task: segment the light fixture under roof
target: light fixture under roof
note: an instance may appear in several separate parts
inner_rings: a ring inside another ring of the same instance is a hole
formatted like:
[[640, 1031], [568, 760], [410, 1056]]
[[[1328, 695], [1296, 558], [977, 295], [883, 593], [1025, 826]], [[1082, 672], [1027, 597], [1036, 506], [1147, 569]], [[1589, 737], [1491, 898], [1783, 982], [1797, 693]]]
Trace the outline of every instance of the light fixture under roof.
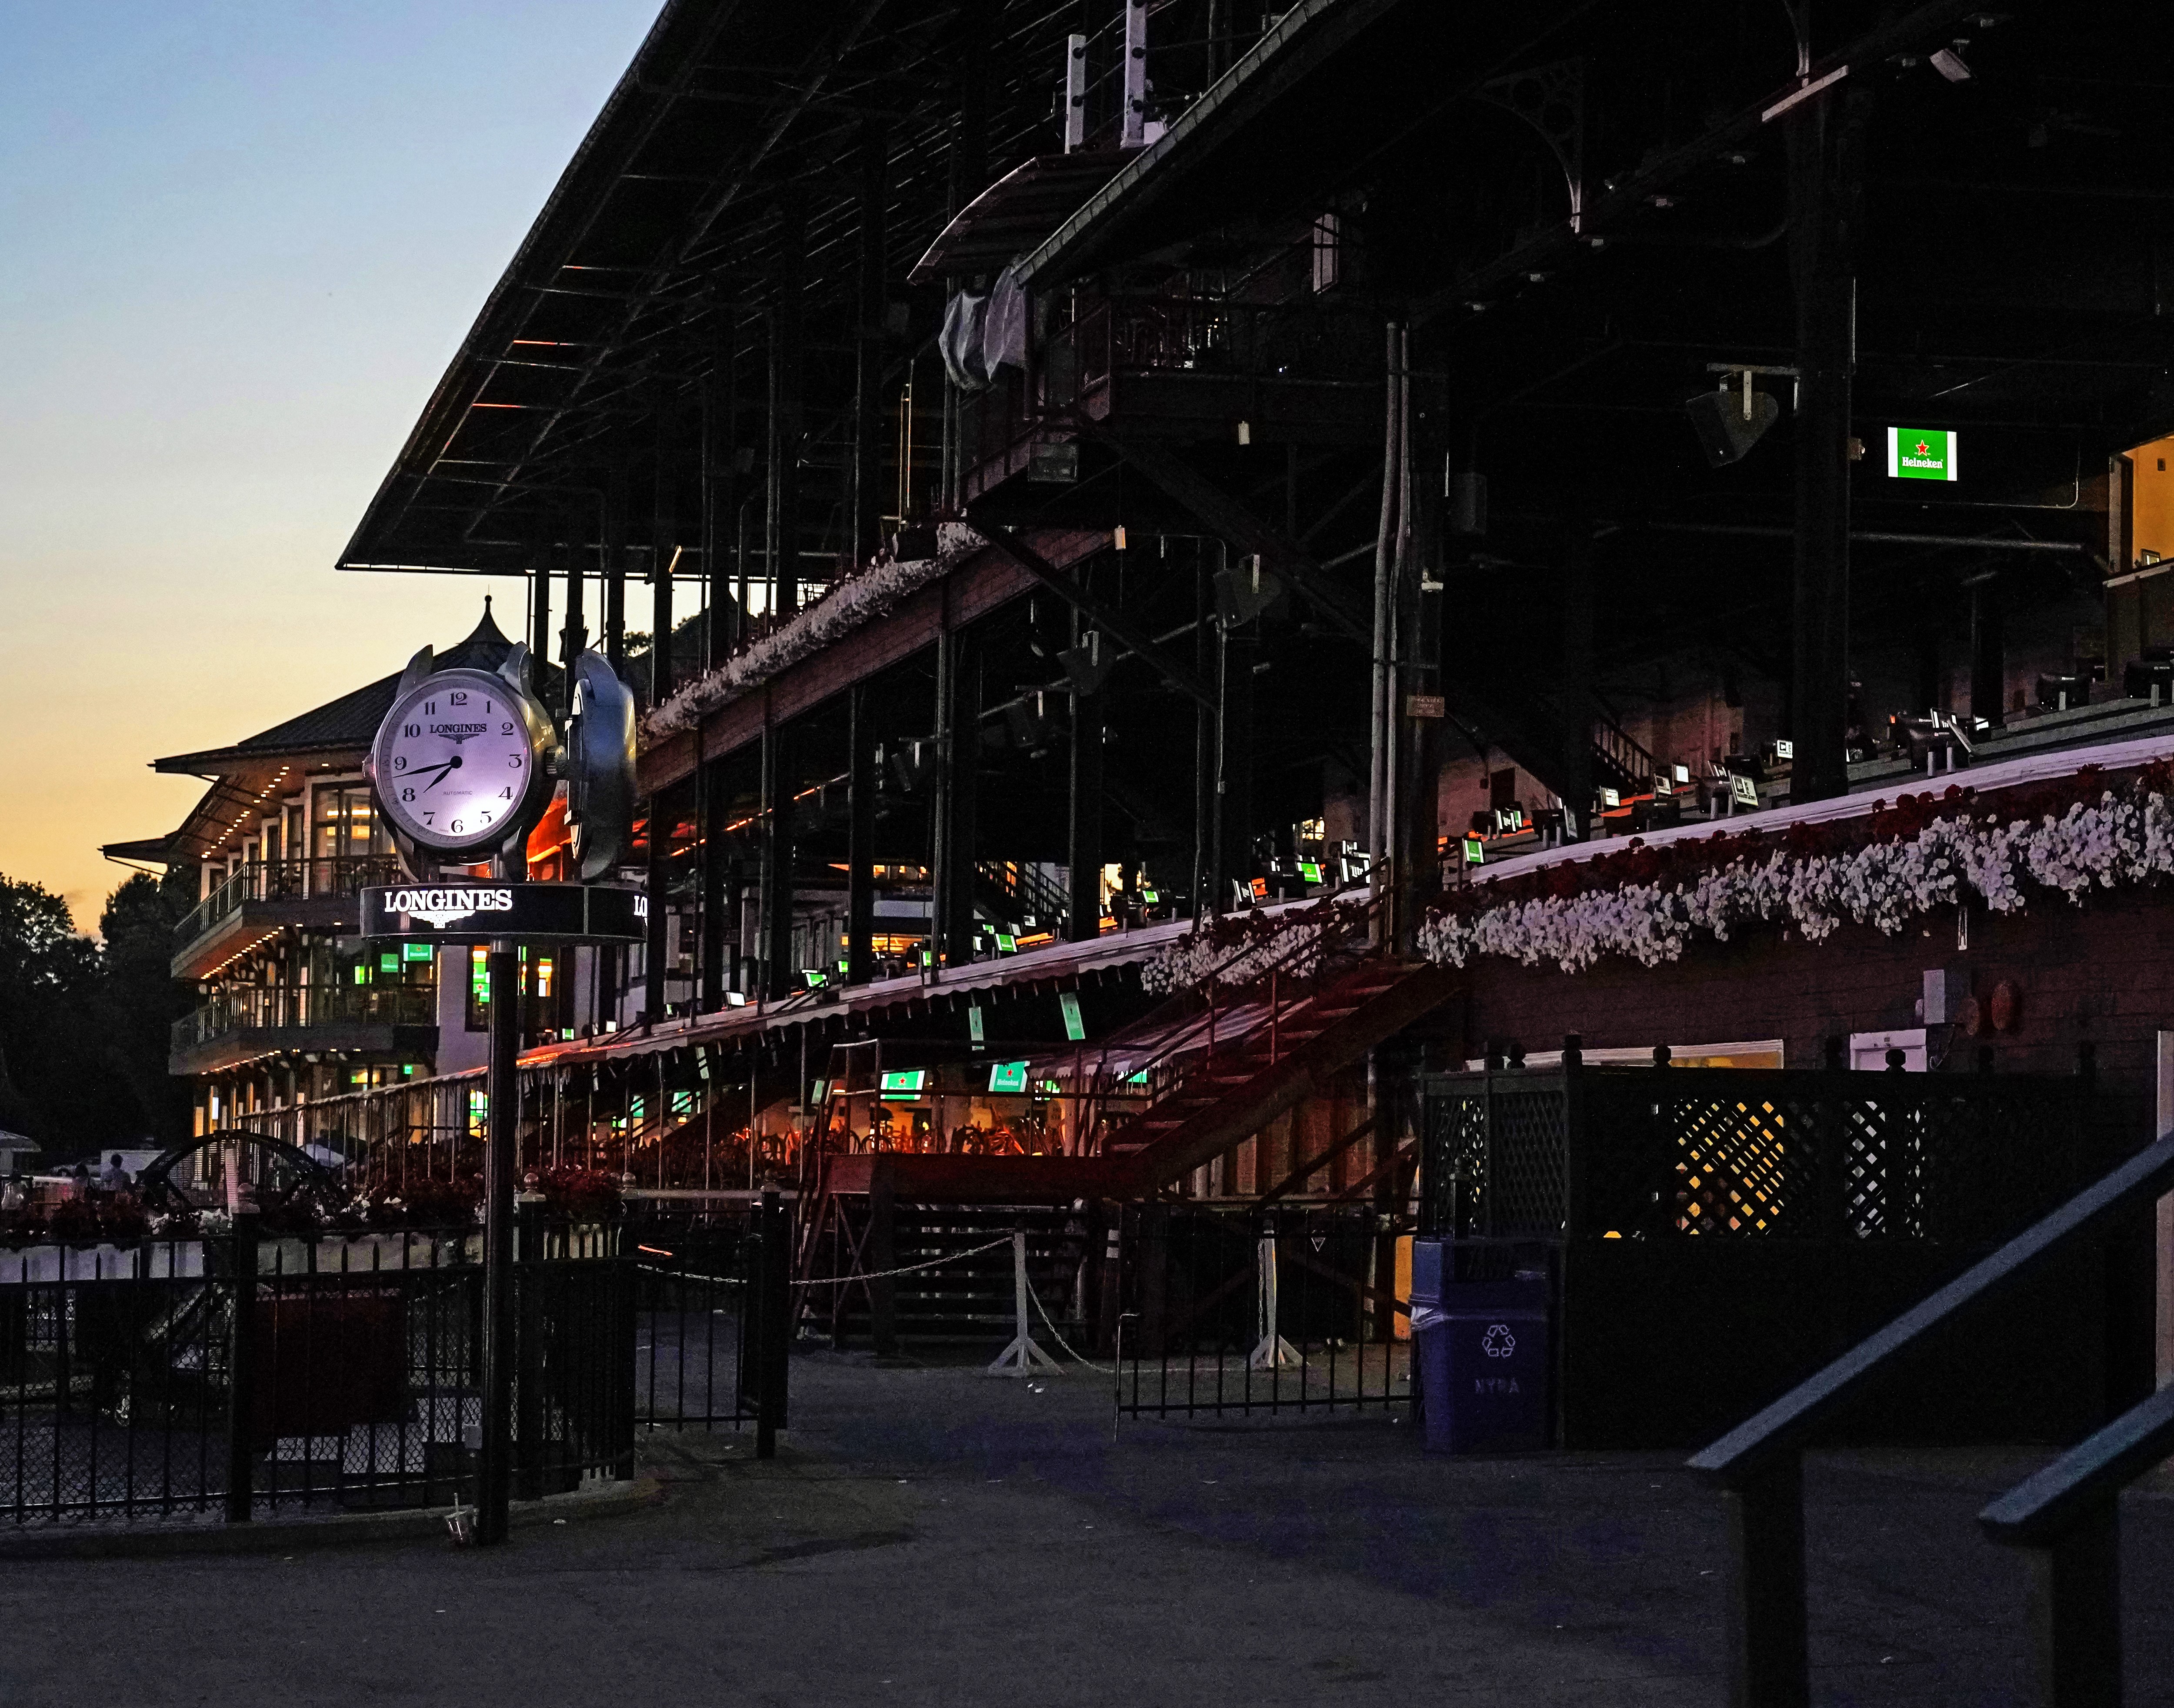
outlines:
[[1973, 73], [1955, 46], [1937, 50], [1930, 57], [1930, 63], [1943, 78], [1953, 84], [1971, 80]]

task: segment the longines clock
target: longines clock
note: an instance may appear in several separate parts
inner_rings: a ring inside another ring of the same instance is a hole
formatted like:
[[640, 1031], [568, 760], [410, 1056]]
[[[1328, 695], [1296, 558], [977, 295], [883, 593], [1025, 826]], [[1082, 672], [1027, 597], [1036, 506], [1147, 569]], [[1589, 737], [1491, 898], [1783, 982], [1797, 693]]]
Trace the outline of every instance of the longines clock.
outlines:
[[429, 648], [411, 661], [374, 742], [366, 770], [380, 809], [414, 874], [424, 877], [432, 864], [471, 863], [518, 844], [543, 814], [551, 798], [558, 747], [550, 717], [527, 688], [527, 649], [516, 644], [496, 673], [468, 668], [434, 671]]

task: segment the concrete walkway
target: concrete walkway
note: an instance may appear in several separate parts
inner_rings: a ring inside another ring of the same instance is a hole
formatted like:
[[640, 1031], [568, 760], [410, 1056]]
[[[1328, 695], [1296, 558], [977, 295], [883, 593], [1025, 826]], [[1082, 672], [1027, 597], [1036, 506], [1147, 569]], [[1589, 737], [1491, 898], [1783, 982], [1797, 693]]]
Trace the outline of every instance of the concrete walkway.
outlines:
[[[0, 1666], [0, 1700], [14, 1708], [83, 1704], [1069, 1704], [1180, 1708], [1366, 1700], [1463, 1705], [1716, 1703], [1722, 1535], [1717, 1501], [1663, 1455], [1447, 1462], [1420, 1457], [1405, 1424], [1381, 1416], [1127, 1426], [1112, 1441], [1106, 1379], [1079, 1372], [1032, 1384], [819, 1354], [795, 1359], [795, 1427], [779, 1460], [758, 1465], [744, 1436], [648, 1437], [645, 1457], [668, 1486], [662, 1503], [629, 1516], [521, 1532], [500, 1551], [465, 1553], [434, 1542], [263, 1556], [19, 1565]], [[1825, 1455], [1809, 1471], [1818, 1696], [1825, 1703], [1993, 1704], [2031, 1701], [2020, 1560], [1978, 1540], [1971, 1516], [2031, 1455]], [[2146, 1496], [2126, 1512], [2132, 1704], [2174, 1703], [2174, 1502]]]

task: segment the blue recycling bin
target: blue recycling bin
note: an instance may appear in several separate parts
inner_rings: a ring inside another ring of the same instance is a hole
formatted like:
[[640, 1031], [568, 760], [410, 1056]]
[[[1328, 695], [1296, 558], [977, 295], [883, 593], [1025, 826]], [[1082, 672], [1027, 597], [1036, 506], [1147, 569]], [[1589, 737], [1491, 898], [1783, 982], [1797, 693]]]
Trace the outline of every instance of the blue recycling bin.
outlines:
[[1521, 1275], [1507, 1281], [1474, 1282], [1446, 1281], [1452, 1242], [1421, 1239], [1413, 1243], [1411, 1300], [1414, 1354], [1424, 1419], [1423, 1447], [1429, 1451], [1465, 1453], [1536, 1450], [1549, 1445], [1549, 1284], [1544, 1275]]

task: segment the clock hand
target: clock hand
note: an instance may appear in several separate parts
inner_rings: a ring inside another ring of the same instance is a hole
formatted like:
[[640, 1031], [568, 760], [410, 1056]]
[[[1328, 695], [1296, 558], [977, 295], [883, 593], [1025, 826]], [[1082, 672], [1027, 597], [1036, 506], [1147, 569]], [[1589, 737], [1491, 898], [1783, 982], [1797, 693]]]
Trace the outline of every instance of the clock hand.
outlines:
[[439, 773], [425, 788], [425, 792], [435, 788], [452, 769], [461, 768], [462, 763], [460, 756], [457, 754], [443, 766], [437, 768]]

